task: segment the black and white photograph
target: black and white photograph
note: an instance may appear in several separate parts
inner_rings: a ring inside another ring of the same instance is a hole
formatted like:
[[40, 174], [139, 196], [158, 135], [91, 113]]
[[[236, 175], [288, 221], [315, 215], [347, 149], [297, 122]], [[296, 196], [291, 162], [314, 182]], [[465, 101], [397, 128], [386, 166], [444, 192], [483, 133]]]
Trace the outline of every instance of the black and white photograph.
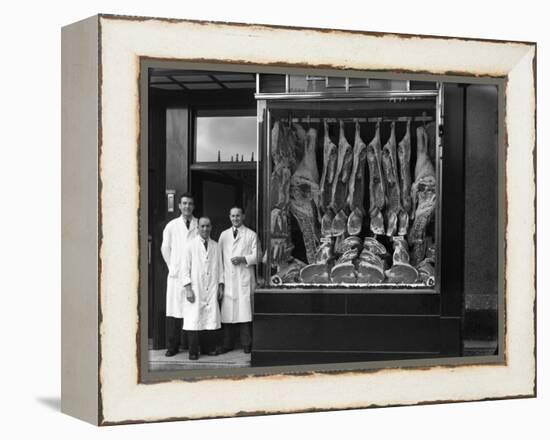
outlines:
[[[98, 426], [379, 408], [359, 424], [369, 426], [381, 411], [411, 405], [411, 421], [430, 404], [533, 398], [537, 393], [536, 273], [537, 44], [528, 39], [511, 40], [504, 35], [434, 34], [420, 28], [409, 34], [406, 24], [379, 32], [363, 24], [354, 28], [283, 20], [279, 23], [217, 21], [214, 16], [198, 18], [98, 14], [64, 25], [61, 31], [62, 208], [61, 408], [64, 413]], [[437, 417], [427, 416], [421, 425], [434, 429]], [[385, 433], [396, 417], [390, 417], [378, 433]]]
[[147, 94], [146, 120], [141, 120], [148, 132], [141, 145], [147, 149], [148, 263], [147, 356], [149, 371], [312, 365], [358, 362], [490, 356], [502, 355], [502, 270], [503, 220], [501, 215], [503, 187], [502, 104], [503, 82], [495, 79], [427, 80], [390, 74], [299, 71], [262, 72], [221, 64], [207, 66], [147, 60], [142, 66], [142, 88]]

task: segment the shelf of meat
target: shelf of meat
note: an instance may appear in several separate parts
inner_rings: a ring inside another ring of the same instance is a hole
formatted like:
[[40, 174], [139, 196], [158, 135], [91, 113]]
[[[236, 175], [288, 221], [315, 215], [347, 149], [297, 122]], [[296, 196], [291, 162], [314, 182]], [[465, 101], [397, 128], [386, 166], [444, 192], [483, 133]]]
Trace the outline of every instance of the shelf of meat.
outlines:
[[[316, 119], [284, 117], [282, 112], [273, 112], [270, 127], [270, 157], [268, 190], [269, 210], [269, 285], [281, 287], [306, 286], [364, 286], [414, 288], [433, 288], [436, 284], [437, 247], [435, 218], [437, 214], [438, 194], [434, 144], [435, 122], [426, 124], [426, 120], [434, 117], [385, 117], [373, 122], [371, 118], [320, 117]], [[368, 141], [362, 138], [369, 134]]]

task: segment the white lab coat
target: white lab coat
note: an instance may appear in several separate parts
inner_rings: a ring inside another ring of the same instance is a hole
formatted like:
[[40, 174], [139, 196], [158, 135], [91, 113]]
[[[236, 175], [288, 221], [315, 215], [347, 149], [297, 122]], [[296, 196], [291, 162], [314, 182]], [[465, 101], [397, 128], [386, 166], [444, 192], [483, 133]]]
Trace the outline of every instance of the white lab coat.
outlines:
[[187, 243], [182, 261], [179, 281], [183, 290], [187, 284], [191, 284], [191, 288], [195, 296], [195, 300], [192, 304], [185, 296], [183, 330], [214, 330], [221, 327], [221, 315], [217, 297], [219, 284], [223, 283], [224, 277], [222, 266], [221, 254], [218, 243], [209, 238], [208, 247], [206, 251], [201, 237], [197, 236]]
[[161, 252], [169, 270], [167, 279], [166, 298], [166, 317], [183, 318], [184, 296], [184, 292], [177, 283], [178, 273], [181, 267], [183, 253], [186, 242], [198, 235], [198, 222], [197, 218], [193, 217], [190, 222], [189, 230], [182, 216], [170, 221], [165, 227], [163, 233], [163, 239], [161, 247]]
[[[219, 244], [221, 248], [224, 271], [225, 288], [221, 311], [223, 323], [233, 323], [248, 322], [252, 321], [252, 302], [255, 285], [255, 267], [258, 257], [258, 241], [257, 234], [252, 230], [242, 225], [238, 230], [238, 234], [235, 240], [233, 236], [233, 227], [222, 232], [219, 239]], [[230, 259], [236, 256], [243, 256], [246, 260], [246, 264], [233, 265]]]

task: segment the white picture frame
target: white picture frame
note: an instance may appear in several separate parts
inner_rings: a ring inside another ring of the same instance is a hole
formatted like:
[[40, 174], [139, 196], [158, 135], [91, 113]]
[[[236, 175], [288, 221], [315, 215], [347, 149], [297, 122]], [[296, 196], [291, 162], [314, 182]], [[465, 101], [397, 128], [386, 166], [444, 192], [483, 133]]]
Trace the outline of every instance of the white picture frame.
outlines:
[[[415, 36], [343, 31], [99, 15], [63, 28], [62, 86], [63, 90], [62, 135], [63, 242], [62, 247], [62, 411], [97, 425], [326, 410], [535, 396], [536, 390], [535, 311], [535, 174], [536, 132], [535, 124], [536, 46], [532, 43]], [[338, 69], [395, 73], [502, 78], [505, 85], [505, 198], [504, 311], [504, 350], [502, 362], [469, 362], [424, 366], [407, 365], [350, 371], [261, 374], [238, 378], [206, 377], [142, 383], [140, 375], [139, 317], [140, 313], [140, 242], [139, 238], [140, 180], [140, 59], [238, 65]]]

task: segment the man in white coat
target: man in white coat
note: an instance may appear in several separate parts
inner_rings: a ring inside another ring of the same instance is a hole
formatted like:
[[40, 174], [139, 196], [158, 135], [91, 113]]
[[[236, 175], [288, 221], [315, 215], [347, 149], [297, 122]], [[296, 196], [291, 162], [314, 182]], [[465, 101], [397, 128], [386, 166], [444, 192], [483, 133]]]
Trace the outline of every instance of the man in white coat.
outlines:
[[233, 338], [234, 327], [239, 327], [241, 344], [245, 353], [250, 353], [252, 340], [251, 339], [252, 304], [255, 283], [255, 266], [257, 262], [258, 248], [258, 238], [255, 232], [244, 225], [245, 213], [241, 207], [232, 207], [229, 215], [232, 227], [222, 232], [219, 239], [224, 267], [224, 277], [225, 283], [224, 296], [221, 308], [221, 315], [223, 339], [222, 352], [226, 352], [234, 349]]
[[184, 311], [183, 329], [187, 331], [189, 342], [189, 359], [194, 360], [198, 359], [199, 351], [199, 339], [202, 352], [206, 352], [210, 355], [216, 355], [220, 353], [217, 341], [217, 330], [221, 325], [221, 316], [219, 304], [224, 294], [224, 276], [220, 249], [218, 243], [211, 239], [210, 235], [212, 227], [210, 219], [202, 216], [199, 220], [199, 236], [192, 239], [186, 245], [180, 273], [180, 284], [185, 290], [186, 300]]
[[166, 297], [166, 323], [168, 348], [165, 355], [169, 357], [178, 353], [183, 325], [184, 292], [177, 282], [178, 277], [185, 245], [187, 241], [197, 236], [198, 232], [198, 222], [197, 218], [193, 217], [194, 201], [192, 194], [184, 193], [180, 197], [178, 206], [182, 214], [178, 218], [171, 220], [164, 229], [161, 250], [163, 258], [169, 269], [167, 280]]

